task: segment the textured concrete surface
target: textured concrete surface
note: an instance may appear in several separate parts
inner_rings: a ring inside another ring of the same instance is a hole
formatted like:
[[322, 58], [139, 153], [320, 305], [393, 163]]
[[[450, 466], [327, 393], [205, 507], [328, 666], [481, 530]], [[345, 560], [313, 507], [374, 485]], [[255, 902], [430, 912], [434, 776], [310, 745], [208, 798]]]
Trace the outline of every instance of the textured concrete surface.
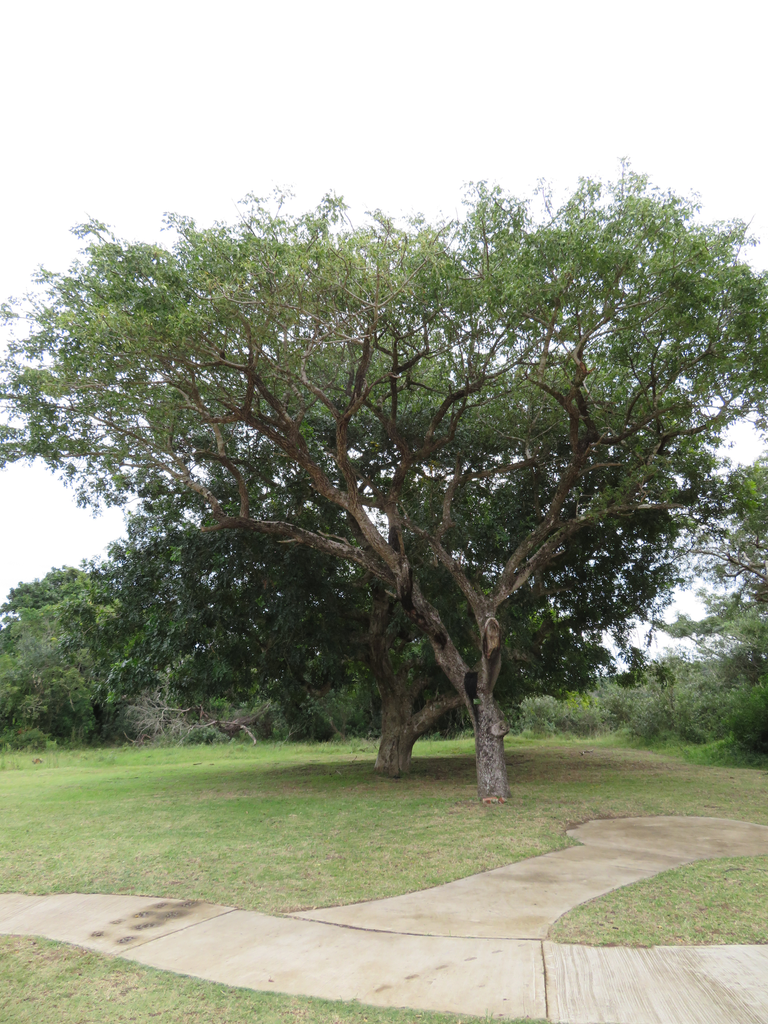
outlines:
[[573, 847], [450, 883], [431, 889], [379, 901], [297, 913], [295, 917], [356, 927], [424, 935], [464, 935], [506, 938], [545, 938], [552, 923], [573, 906], [613, 889], [677, 866], [682, 861], [673, 857], [637, 855], [630, 851], [610, 851], [581, 847]]
[[619, 887], [698, 859], [768, 854], [768, 826], [712, 818], [663, 816], [648, 818], [594, 820], [568, 831], [568, 835], [582, 844], [426, 890], [384, 900], [296, 913], [294, 917], [356, 927], [419, 934], [522, 938], [545, 938], [552, 923], [569, 909]]
[[125, 952], [127, 959], [232, 985], [333, 999], [356, 1000], [369, 1004], [453, 1012], [462, 1014], [544, 1018], [547, 1010], [540, 942], [415, 936], [363, 931], [238, 911]]
[[0, 934], [40, 935], [102, 952], [120, 953], [170, 933], [186, 929], [214, 917], [231, 912], [231, 908], [195, 901], [165, 900], [147, 897], [88, 894], [59, 894], [48, 896], [25, 896], [17, 894], [0, 894]]
[[595, 819], [569, 830], [566, 834], [591, 848], [643, 851], [650, 856], [661, 854], [684, 862], [725, 857], [766, 855], [768, 851], [768, 827], [752, 823], [718, 818], [690, 816], [657, 816], [634, 818]]
[[160, 968], [224, 983], [286, 993], [495, 1017], [534, 1017], [575, 1024], [768, 1024], [768, 946], [666, 947], [639, 949], [558, 945], [541, 940], [552, 922], [572, 906], [622, 885], [695, 859], [768, 854], [768, 827], [713, 818], [658, 817], [591, 821], [568, 832], [580, 845], [415, 894], [280, 918], [205, 903], [144, 897], [75, 894], [42, 896], [0, 894], [0, 934], [42, 935]]
[[545, 942], [543, 946], [547, 980], [548, 1007], [551, 1020], [568, 1024], [765, 1024], [768, 1020], [768, 946], [655, 947], [648, 949], [562, 945]]

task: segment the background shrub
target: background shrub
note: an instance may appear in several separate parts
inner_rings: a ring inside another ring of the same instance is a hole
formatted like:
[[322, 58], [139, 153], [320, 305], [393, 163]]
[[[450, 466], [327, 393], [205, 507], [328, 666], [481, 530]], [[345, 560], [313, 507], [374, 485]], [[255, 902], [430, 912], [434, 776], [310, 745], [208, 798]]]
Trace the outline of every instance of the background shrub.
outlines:
[[575, 694], [568, 694], [564, 700], [558, 700], [552, 696], [544, 695], [527, 697], [521, 702], [518, 715], [517, 727], [520, 731], [528, 730], [537, 735], [551, 735], [557, 732], [570, 733], [581, 736], [595, 735], [611, 727], [610, 715], [597, 694]]
[[533, 696], [525, 698], [519, 706], [516, 724], [518, 731], [528, 730], [536, 735], [572, 734], [578, 736], [593, 736], [603, 732], [624, 729], [632, 735], [645, 740], [676, 738], [688, 743], [700, 744], [728, 738], [732, 734], [745, 749], [768, 752], [768, 685], [753, 687], [741, 677], [726, 680], [700, 663], [669, 660], [652, 666], [639, 685], [629, 687], [620, 685], [614, 680], [601, 680], [594, 690], [586, 694], [571, 693], [561, 700], [551, 696]]
[[6, 735], [5, 739], [11, 749], [20, 750], [40, 751], [45, 750], [49, 739], [47, 735], [38, 728], [33, 728], [35, 727], [16, 731]]
[[520, 705], [517, 725], [520, 731], [528, 730], [537, 735], [551, 735], [557, 731], [557, 722], [560, 712], [560, 703], [553, 696], [531, 696], [524, 699]]
[[729, 722], [734, 738], [739, 745], [752, 752], [768, 754], [768, 681], [749, 689], [741, 690], [737, 695]]

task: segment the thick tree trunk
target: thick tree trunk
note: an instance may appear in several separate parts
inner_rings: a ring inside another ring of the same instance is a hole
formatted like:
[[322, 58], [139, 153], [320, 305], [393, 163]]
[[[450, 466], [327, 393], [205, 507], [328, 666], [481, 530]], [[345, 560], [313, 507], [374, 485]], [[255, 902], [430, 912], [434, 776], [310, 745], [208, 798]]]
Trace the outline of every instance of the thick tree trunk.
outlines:
[[507, 798], [510, 793], [502, 739], [509, 730], [503, 715], [493, 696], [493, 691], [501, 666], [501, 629], [491, 606], [483, 606], [475, 594], [471, 603], [479, 628], [481, 643], [481, 656], [477, 671], [471, 671], [445, 629], [436, 609], [424, 599], [407, 563], [403, 560], [397, 579], [398, 596], [407, 615], [429, 639], [437, 662], [471, 713], [475, 735], [478, 795], [481, 800], [488, 797]]
[[442, 695], [429, 702], [417, 712], [413, 712], [414, 695], [406, 694], [399, 704], [386, 689], [382, 689], [382, 735], [375, 770], [391, 777], [397, 777], [410, 769], [413, 747], [418, 739], [432, 730], [440, 718], [448, 711], [460, 706], [464, 701], [460, 694]]
[[503, 738], [509, 730], [493, 694], [501, 663], [501, 634], [498, 620], [487, 616], [482, 626], [481, 656], [477, 671], [470, 671], [461, 656], [447, 636], [437, 639], [431, 638], [437, 661], [462, 698], [470, 713], [474, 729], [478, 792], [479, 799], [496, 797], [506, 799], [510, 794], [503, 742]]
[[506, 799], [510, 794], [503, 738], [508, 729], [493, 695], [476, 706], [475, 727], [475, 741], [478, 794], [480, 799], [494, 797]]
[[408, 721], [412, 713], [412, 701], [393, 667], [390, 655], [391, 638], [388, 634], [391, 618], [390, 599], [381, 588], [375, 587], [372, 591], [372, 604], [369, 623], [367, 662], [376, 680], [382, 703], [382, 736], [376, 763], [375, 770], [391, 777], [398, 777], [401, 772], [401, 738], [407, 729]]
[[501, 658], [501, 631], [498, 621], [492, 616], [485, 621], [482, 631], [481, 659], [476, 677], [477, 696], [473, 699], [478, 795], [480, 799], [493, 797], [507, 798], [510, 794], [504, 750], [503, 738], [509, 730], [503, 715], [493, 695], [493, 691], [500, 670]]
[[409, 680], [407, 670], [395, 671], [390, 654], [391, 637], [387, 635], [392, 613], [389, 597], [380, 588], [373, 592], [373, 601], [369, 629], [367, 661], [377, 683], [382, 703], [382, 735], [375, 767], [376, 772], [396, 778], [410, 769], [413, 747], [417, 739], [431, 731], [441, 715], [463, 703], [463, 694], [449, 694], [439, 696], [414, 713], [414, 707], [417, 699], [423, 691], [424, 680]]
[[397, 778], [410, 769], [413, 747], [418, 736], [405, 727], [399, 730], [394, 730], [388, 733], [383, 732], [374, 769], [379, 773], [393, 778]]
[[412, 748], [416, 738], [409, 727], [412, 716], [411, 702], [405, 694], [398, 693], [385, 686], [379, 685], [382, 702], [382, 734], [375, 766], [377, 772], [392, 777], [398, 777], [410, 767]]

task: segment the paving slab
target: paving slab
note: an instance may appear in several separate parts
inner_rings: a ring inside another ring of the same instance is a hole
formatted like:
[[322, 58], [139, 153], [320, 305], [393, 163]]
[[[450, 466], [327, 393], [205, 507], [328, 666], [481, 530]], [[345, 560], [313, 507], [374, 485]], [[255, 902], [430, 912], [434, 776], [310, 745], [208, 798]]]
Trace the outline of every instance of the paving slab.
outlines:
[[463, 936], [509, 938], [545, 938], [553, 922], [574, 906], [611, 890], [676, 866], [682, 862], [674, 857], [632, 855], [632, 851], [619, 851], [573, 847], [466, 878], [431, 889], [377, 901], [296, 913], [293, 917], [355, 927], [423, 935]]
[[26, 915], [40, 902], [50, 897], [13, 893], [0, 893], [0, 931], [5, 921], [11, 921], [21, 914], [20, 920], [24, 920]]
[[427, 937], [363, 931], [237, 910], [122, 953], [129, 960], [218, 982], [262, 990], [332, 999], [355, 1000], [372, 1005], [413, 1008], [482, 1016], [546, 1018], [546, 1005], [541, 944], [537, 941]]
[[551, 1021], [567, 1024], [765, 1024], [768, 1020], [768, 946], [653, 947], [648, 949], [563, 945], [545, 942], [543, 946], [546, 968], [548, 1008]]
[[594, 820], [568, 831], [569, 836], [584, 845], [560, 850], [429, 889], [392, 898], [344, 906], [297, 912], [293, 917], [354, 927], [414, 934], [514, 938], [545, 938], [551, 925], [572, 907], [631, 883], [695, 860], [729, 856], [768, 854], [768, 826], [714, 818], [665, 816], [652, 818]]
[[676, 858], [682, 862], [728, 857], [768, 855], [768, 827], [754, 823], [702, 816], [655, 816], [635, 818], [594, 819], [567, 831], [568, 835], [590, 848], [643, 850], [650, 856], [657, 853]]
[[58, 894], [46, 896], [21, 896], [17, 894], [1, 894], [0, 899], [0, 933], [43, 936], [101, 952], [120, 953], [131, 947], [141, 945], [157, 937], [189, 928], [203, 921], [230, 913], [232, 908], [191, 900], [187, 901], [146, 897], [92, 894]]

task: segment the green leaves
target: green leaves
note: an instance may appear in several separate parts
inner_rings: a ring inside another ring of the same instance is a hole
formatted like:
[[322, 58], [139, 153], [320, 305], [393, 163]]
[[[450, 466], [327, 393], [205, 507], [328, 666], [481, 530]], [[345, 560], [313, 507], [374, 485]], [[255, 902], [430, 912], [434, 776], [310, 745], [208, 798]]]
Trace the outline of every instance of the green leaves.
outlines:
[[92, 660], [85, 651], [68, 645], [65, 619], [69, 608], [82, 600], [88, 589], [87, 575], [75, 568], [52, 569], [43, 580], [20, 584], [10, 592], [9, 600], [0, 608], [0, 736], [13, 744], [31, 741], [31, 730], [35, 730], [43, 747], [47, 737], [87, 739], [97, 729], [92, 703], [97, 685]]
[[[404, 596], [414, 572], [425, 594], [433, 586], [427, 565], [440, 570], [443, 588], [469, 602], [476, 617], [557, 576], [572, 555], [589, 560], [576, 537], [587, 530], [616, 531], [630, 520], [656, 553], [660, 535], [650, 520], [657, 516], [672, 543], [679, 518], [710, 509], [718, 439], [727, 424], [763, 402], [768, 304], [766, 277], [752, 271], [740, 256], [748, 237], [742, 224], [701, 224], [695, 203], [655, 189], [627, 168], [615, 184], [583, 180], [561, 207], [536, 218], [529, 205], [482, 183], [470, 189], [463, 219], [452, 223], [395, 222], [380, 212], [353, 226], [340, 199], [331, 195], [306, 215], [290, 216], [282, 205], [250, 200], [239, 223], [202, 229], [185, 217], [170, 218], [175, 240], [167, 248], [119, 241], [96, 221], [77, 229], [86, 243], [83, 259], [65, 275], [41, 274], [41, 295], [11, 310], [29, 317], [30, 336], [15, 342], [3, 366], [1, 391], [9, 425], [0, 436], [0, 460], [39, 457], [74, 479], [91, 502], [119, 502], [154, 485], [191, 498], [188, 515], [207, 528], [242, 529], [301, 544], [350, 563]], [[600, 552], [600, 565], [636, 564], [628, 543]], [[322, 531], [306, 504], [331, 511], [332, 530]], [[650, 601], [634, 570], [635, 608]], [[572, 578], [591, 579], [588, 561], [573, 566]]]

